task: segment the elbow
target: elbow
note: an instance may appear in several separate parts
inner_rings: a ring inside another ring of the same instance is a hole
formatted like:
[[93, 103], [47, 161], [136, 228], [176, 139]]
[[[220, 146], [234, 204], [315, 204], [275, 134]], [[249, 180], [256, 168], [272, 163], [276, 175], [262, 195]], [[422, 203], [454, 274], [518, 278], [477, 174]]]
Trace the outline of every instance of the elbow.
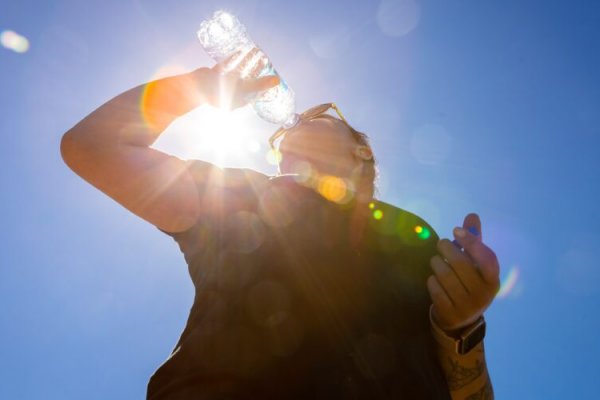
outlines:
[[62, 137], [60, 144], [60, 151], [61, 157], [67, 166], [71, 167], [72, 162], [73, 158], [73, 153], [75, 152], [74, 147], [74, 141], [71, 135], [68, 131]]
[[69, 168], [75, 172], [81, 167], [81, 163], [86, 146], [78, 139], [72, 131], [67, 131], [62, 137], [60, 144], [60, 153], [61, 157], [64, 162]]

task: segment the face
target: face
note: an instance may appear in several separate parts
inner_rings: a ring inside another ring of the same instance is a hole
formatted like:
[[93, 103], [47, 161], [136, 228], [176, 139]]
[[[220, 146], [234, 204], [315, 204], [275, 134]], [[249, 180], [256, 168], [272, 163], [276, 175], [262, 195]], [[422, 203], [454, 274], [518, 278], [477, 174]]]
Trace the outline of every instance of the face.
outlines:
[[331, 175], [352, 180], [354, 171], [364, 162], [356, 154], [357, 149], [361, 147], [353, 138], [347, 126], [339, 120], [324, 118], [317, 118], [309, 121], [302, 121], [300, 125], [286, 133], [279, 147], [282, 157], [280, 167], [281, 173], [297, 173], [308, 164], [312, 170], [324, 175]]

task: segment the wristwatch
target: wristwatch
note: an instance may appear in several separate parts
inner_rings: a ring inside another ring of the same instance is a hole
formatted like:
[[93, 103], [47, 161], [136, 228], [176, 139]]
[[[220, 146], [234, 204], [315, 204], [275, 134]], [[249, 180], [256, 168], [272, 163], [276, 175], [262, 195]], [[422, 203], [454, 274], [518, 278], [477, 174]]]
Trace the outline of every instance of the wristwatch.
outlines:
[[433, 318], [433, 305], [431, 305], [429, 311], [429, 316], [432, 334], [438, 344], [447, 349], [461, 355], [467, 354], [482, 341], [485, 336], [486, 324], [483, 315], [476, 321], [463, 329], [455, 335], [450, 335], [443, 331], [435, 322]]

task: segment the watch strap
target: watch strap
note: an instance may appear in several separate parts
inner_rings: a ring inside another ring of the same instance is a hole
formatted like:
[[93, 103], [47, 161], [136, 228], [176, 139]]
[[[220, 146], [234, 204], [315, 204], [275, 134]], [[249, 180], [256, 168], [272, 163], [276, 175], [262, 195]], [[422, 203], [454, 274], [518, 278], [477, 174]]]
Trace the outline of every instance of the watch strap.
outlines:
[[473, 323], [466, 327], [462, 328], [456, 336], [452, 336], [443, 331], [435, 322], [433, 318], [433, 305], [431, 305], [429, 311], [429, 316], [432, 334], [437, 343], [444, 348], [461, 355], [467, 354], [482, 341], [485, 336], [486, 324], [483, 315]]

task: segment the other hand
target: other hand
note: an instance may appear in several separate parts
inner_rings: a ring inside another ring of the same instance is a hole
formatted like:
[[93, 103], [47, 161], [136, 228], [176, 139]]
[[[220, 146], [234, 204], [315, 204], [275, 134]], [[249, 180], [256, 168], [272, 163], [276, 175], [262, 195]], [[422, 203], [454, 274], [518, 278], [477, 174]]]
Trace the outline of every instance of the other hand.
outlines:
[[439, 254], [431, 258], [430, 264], [434, 273], [427, 279], [427, 285], [433, 304], [433, 318], [440, 328], [450, 333], [461, 329], [475, 322], [491, 304], [500, 287], [499, 274], [499, 264], [495, 253], [482, 242], [481, 229], [481, 223], [477, 214], [471, 213], [465, 217], [462, 228], [457, 227], [453, 230], [456, 244], [447, 239], [442, 239], [438, 241], [437, 247]]

